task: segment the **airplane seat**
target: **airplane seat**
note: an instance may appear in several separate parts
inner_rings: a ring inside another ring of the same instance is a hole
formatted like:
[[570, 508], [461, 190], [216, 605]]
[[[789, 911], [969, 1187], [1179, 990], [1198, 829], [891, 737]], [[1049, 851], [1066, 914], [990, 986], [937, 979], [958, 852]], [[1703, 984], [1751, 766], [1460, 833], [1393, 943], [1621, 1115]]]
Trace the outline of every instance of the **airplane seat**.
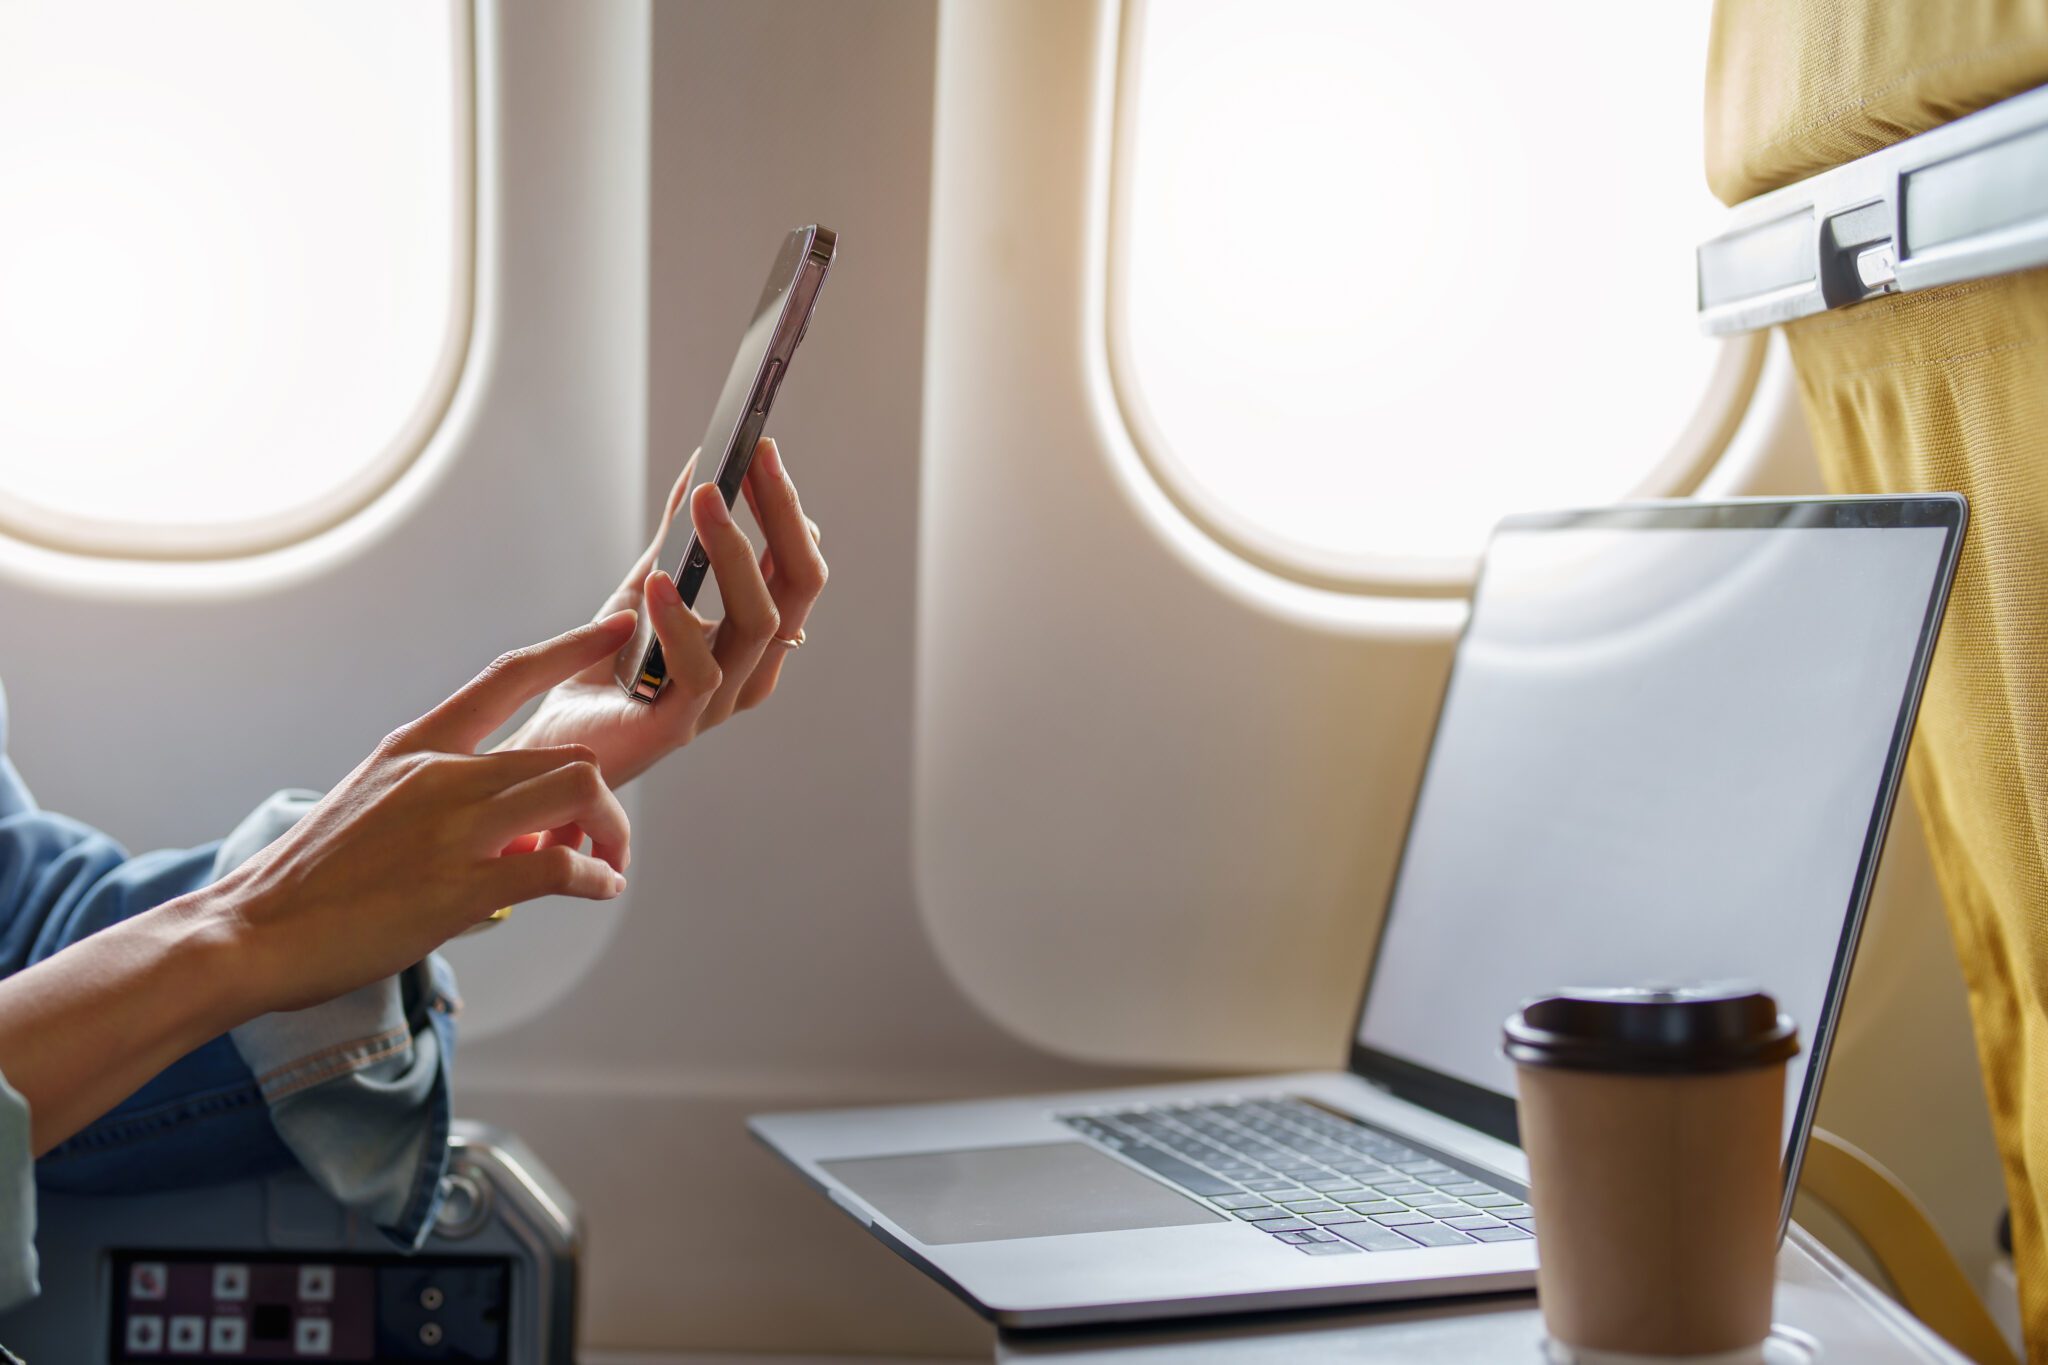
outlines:
[[574, 1359], [579, 1219], [574, 1203], [536, 1156], [515, 1136], [487, 1125], [459, 1120], [451, 1127], [448, 1190], [433, 1231], [418, 1252], [406, 1255], [297, 1171], [222, 1185], [116, 1198], [44, 1194], [37, 1201], [43, 1295], [0, 1320], [0, 1337], [26, 1361], [107, 1362], [154, 1358], [335, 1358], [397, 1362], [462, 1361], [514, 1365], [571, 1365]]
[[1843, 1223], [1877, 1263], [1901, 1303], [1937, 1333], [1979, 1365], [2018, 1365], [2016, 1355], [1922, 1204], [1892, 1172], [1861, 1149], [1823, 1128], [1813, 1129], [1801, 1169], [1800, 1193], [1818, 1202]]
[[[1960, 961], [2011, 1212], [2012, 1274], [1993, 1270], [1993, 1283], [2017, 1284], [2019, 1328], [2033, 1359], [2048, 1356], [2048, 1114], [2033, 1104], [2048, 1073], [2048, 782], [2048, 616], [2040, 600], [2048, 585], [2048, 462], [2040, 457], [2048, 419], [2048, 7], [1968, 0], [1932, 6], [1894, 0], [1716, 0], [1709, 57], [1705, 154], [1710, 187], [1731, 209], [1729, 227], [1697, 251], [1700, 323], [1712, 335], [1782, 326], [1821, 471], [1835, 493], [1962, 492], [1969, 500], [1971, 522], [1907, 770]], [[1824, 1168], [1842, 1154], [1819, 1147]]]

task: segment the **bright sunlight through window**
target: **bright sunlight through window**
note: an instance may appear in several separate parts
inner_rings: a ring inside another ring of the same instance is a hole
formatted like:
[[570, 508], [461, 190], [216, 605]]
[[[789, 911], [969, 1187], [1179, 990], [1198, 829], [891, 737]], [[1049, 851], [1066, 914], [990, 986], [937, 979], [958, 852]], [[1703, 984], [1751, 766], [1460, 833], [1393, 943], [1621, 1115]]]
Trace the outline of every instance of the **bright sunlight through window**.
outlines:
[[1448, 563], [1477, 553], [1492, 522], [1510, 510], [1614, 500], [1635, 490], [1693, 419], [1719, 351], [1695, 331], [1692, 250], [1720, 221], [1700, 164], [1708, 4], [1439, 5], [1383, 0], [1127, 0], [1109, 321], [1118, 389], [1143, 452], [1181, 504], [1220, 537], [1281, 568], [1358, 581], [1396, 561]]
[[419, 0], [0, 0], [0, 513], [8, 532], [62, 548], [117, 555], [231, 555], [284, 543], [339, 520], [385, 487], [417, 452], [443, 410], [468, 337], [469, 205], [467, 10]]

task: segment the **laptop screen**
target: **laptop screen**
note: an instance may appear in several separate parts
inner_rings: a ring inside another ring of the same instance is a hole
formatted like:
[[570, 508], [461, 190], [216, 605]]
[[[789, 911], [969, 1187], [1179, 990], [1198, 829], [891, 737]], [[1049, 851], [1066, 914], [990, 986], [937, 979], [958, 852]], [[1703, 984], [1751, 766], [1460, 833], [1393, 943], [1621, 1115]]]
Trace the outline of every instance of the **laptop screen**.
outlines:
[[1510, 519], [1493, 538], [1440, 715], [1357, 1031], [1356, 1069], [1410, 1081], [1409, 1094], [1490, 1131], [1512, 1130], [1513, 1069], [1500, 1053], [1501, 1022], [1527, 998], [1562, 987], [1737, 979], [1759, 982], [1799, 1024], [1802, 1050], [1789, 1069], [1786, 1133], [1804, 1133], [1801, 1111], [1824, 1050], [1875, 859], [1960, 531], [1961, 504], [1947, 498], [1680, 506]]

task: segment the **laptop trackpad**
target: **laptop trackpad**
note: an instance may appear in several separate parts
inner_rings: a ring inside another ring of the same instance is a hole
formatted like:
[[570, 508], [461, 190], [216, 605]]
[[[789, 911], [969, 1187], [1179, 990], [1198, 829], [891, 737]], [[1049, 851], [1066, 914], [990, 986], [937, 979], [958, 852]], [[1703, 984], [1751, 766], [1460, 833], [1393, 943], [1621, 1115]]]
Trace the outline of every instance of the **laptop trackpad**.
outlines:
[[927, 1245], [936, 1245], [1198, 1224], [1227, 1220], [1196, 1201], [1084, 1144], [1059, 1142], [1040, 1145], [949, 1151], [821, 1162], [821, 1166], [869, 1205]]

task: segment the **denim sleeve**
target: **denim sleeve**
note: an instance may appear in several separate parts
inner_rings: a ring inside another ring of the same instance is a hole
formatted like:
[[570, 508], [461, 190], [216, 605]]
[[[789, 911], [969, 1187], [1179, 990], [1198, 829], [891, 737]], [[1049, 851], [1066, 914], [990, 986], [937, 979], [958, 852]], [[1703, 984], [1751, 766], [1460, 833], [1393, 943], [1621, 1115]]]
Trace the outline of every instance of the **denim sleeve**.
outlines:
[[[289, 1167], [291, 1155], [272, 1128], [258, 1085], [226, 1036], [203, 1045], [167, 1068], [114, 1109], [36, 1162], [36, 1184], [54, 1189], [122, 1193], [206, 1183]], [[40, 810], [12, 766], [0, 760], [0, 978], [25, 969], [100, 930], [207, 884], [213, 877], [215, 846], [130, 856], [109, 837], [66, 817]], [[5, 709], [0, 703], [0, 754], [5, 752]]]

